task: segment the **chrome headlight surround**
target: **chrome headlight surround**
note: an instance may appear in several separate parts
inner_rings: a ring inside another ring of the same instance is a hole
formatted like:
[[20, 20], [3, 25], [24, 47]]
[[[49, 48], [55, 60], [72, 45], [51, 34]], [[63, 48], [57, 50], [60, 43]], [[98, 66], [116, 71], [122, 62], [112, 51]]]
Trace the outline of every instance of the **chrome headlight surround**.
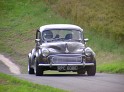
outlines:
[[48, 49], [44, 48], [42, 50], [42, 54], [44, 57], [48, 56], [50, 52], [49, 51]]
[[91, 56], [92, 55], [92, 51], [89, 49], [85, 49], [85, 55], [87, 56]]

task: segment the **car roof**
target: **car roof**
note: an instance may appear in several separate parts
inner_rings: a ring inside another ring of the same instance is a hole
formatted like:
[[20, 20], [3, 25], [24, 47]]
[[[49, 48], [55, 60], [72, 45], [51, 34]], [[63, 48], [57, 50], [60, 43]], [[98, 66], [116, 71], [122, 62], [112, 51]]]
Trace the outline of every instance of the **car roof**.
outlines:
[[50, 25], [45, 25], [40, 27], [39, 31], [42, 32], [44, 30], [57, 29], [72, 29], [79, 30], [83, 31], [83, 29], [76, 25], [68, 24], [48, 24]]

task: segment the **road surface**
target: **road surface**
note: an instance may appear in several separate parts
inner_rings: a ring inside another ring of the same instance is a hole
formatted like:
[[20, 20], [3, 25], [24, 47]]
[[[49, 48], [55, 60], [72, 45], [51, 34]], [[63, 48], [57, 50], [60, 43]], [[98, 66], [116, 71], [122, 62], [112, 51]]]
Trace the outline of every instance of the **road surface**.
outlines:
[[38, 76], [25, 74], [18, 75], [18, 77], [34, 82], [40, 84], [47, 85], [57, 88], [68, 90], [71, 92], [124, 92], [124, 75], [110, 74], [101, 73], [97, 73], [96, 76], [92, 76], [91, 78], [91, 76], [81, 75], [79, 76], [75, 74], [47, 74], [43, 76], [40, 77]]

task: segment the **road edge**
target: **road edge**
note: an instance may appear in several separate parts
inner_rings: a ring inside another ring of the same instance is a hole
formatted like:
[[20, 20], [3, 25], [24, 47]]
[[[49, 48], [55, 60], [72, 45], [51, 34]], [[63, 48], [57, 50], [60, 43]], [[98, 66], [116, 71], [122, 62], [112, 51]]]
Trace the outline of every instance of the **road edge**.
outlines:
[[2, 61], [9, 69], [11, 73], [16, 74], [21, 74], [20, 69], [18, 66], [9, 59], [4, 56], [5, 55], [0, 54], [0, 61]]

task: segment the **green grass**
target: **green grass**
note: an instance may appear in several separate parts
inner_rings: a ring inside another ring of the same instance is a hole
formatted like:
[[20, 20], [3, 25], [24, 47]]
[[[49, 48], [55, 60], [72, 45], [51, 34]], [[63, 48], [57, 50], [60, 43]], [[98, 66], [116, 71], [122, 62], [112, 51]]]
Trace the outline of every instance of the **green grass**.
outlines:
[[[101, 33], [108, 36], [109, 38], [113, 38], [117, 40], [115, 41], [122, 42], [123, 44], [124, 34], [124, 6], [124, 2], [123, 0], [54, 0], [53, 2], [50, 0], [44, 0], [52, 6], [53, 10], [60, 14], [62, 16], [66, 18], [67, 18], [71, 19], [74, 23], [79, 25], [86, 29], [91, 30], [89, 31], [95, 30], [95, 32], [100, 33]], [[52, 3], [55, 2], [56, 1], [56, 3]]]
[[48, 86], [41, 85], [32, 83], [24, 80], [19, 79], [15, 77], [12, 77], [12, 76], [1, 73], [0, 74], [0, 92], [68, 92], [63, 90], [62, 90]]
[[[95, 0], [97, 1], [93, 0], [63, 0], [44, 0], [46, 1], [52, 3], [48, 6], [49, 5], [42, 1], [45, 1], [43, 0], [8, 0], [10, 1], [4, 0], [0, 0], [0, 53], [2, 53], [12, 58], [15, 63], [21, 67], [21, 72], [23, 73], [27, 73], [27, 66], [28, 60], [27, 56], [31, 49], [35, 47], [35, 35], [37, 28], [38, 28], [43, 25], [47, 24], [66, 23], [72, 23], [76, 24], [80, 26], [84, 29], [85, 37], [89, 39], [89, 43], [88, 41], [87, 46], [90, 46], [96, 53], [96, 57], [98, 69], [97, 71], [100, 72], [106, 72], [106, 71], [102, 65], [107, 65], [112, 66], [110, 65], [115, 64], [116, 68], [117, 68], [123, 64], [124, 58], [124, 47], [123, 43], [120, 44], [119, 42], [121, 38], [116, 39], [119, 40], [116, 42], [110, 34], [104, 34], [107, 33], [111, 33], [112, 30], [116, 30], [117, 33], [120, 32], [123, 34], [123, 19], [124, 17], [122, 16], [124, 12], [120, 12], [124, 10], [122, 6], [124, 5], [118, 1], [124, 2], [122, 1], [124, 0], [119, 0], [111, 2], [113, 0], [107, 1], [109, 0]], [[53, 9], [59, 10], [60, 11], [53, 12], [50, 6], [52, 5]], [[108, 68], [107, 68], [109, 72], [113, 72], [112, 69]], [[78, 5], [80, 9], [79, 10], [75, 10]], [[124, 70], [123, 66], [119, 68], [122, 70], [120, 71]], [[116, 71], [116, 73], [124, 73], [119, 71]], [[113, 17], [116, 12], [118, 14]], [[111, 24], [110, 21], [114, 21]], [[83, 12], [80, 12], [80, 10], [81, 9]], [[72, 10], [67, 10], [69, 9], [74, 9]], [[64, 16], [65, 18], [61, 17]], [[79, 15], [74, 15], [77, 14]], [[117, 63], [120, 62], [122, 63]]]
[[123, 68], [124, 64], [123, 61], [117, 61], [119, 62], [107, 63], [103, 64], [98, 66], [97, 69], [99, 72], [103, 72], [114, 73], [124, 73], [124, 66]]

